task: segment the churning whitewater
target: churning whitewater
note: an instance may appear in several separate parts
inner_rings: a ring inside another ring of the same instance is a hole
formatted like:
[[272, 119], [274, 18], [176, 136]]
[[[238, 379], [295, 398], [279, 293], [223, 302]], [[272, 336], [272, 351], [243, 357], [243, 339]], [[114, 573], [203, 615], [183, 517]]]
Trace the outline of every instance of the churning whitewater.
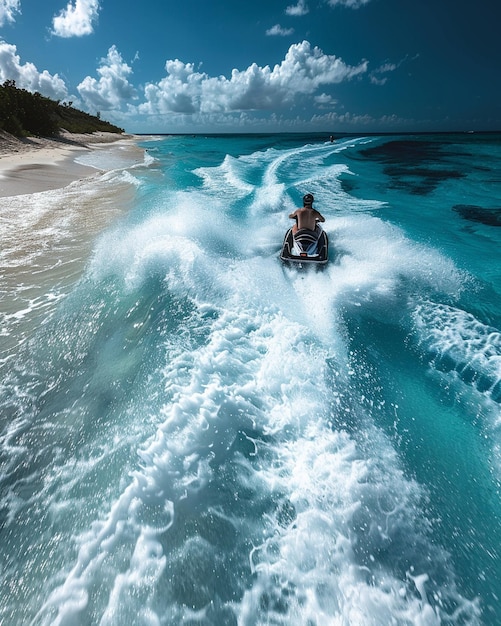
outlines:
[[[501, 285], [499, 235], [501, 137], [462, 135], [335, 138], [295, 135], [144, 137], [145, 161], [137, 166], [111, 150], [86, 164], [106, 171], [61, 190], [0, 200], [2, 227], [1, 271], [0, 622], [11, 625], [234, 625], [375, 626], [496, 625], [501, 619], [500, 519]], [[329, 263], [322, 269], [286, 267], [277, 258], [289, 218], [305, 192], [313, 193], [330, 241]]]

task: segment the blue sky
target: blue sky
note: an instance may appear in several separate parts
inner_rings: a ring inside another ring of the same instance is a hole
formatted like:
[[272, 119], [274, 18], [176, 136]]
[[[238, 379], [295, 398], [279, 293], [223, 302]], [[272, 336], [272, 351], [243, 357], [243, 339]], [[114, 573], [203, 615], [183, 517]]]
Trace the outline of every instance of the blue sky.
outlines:
[[463, 130], [501, 130], [501, 38], [497, 31], [501, 15], [500, 0], [338, 0], [19, 0], [0, 0], [0, 83], [12, 78], [21, 87], [68, 103], [122, 126], [127, 132], [147, 133], [204, 132], [292, 132], [296, 131], [355, 132]]

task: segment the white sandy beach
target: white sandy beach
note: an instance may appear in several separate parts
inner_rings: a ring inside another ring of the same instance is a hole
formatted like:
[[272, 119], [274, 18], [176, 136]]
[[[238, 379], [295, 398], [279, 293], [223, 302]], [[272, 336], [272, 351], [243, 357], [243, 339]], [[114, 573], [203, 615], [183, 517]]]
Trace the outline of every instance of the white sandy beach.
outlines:
[[90, 134], [75, 134], [62, 132], [58, 139], [37, 138], [18, 139], [0, 131], [0, 197], [28, 194], [64, 187], [73, 181], [96, 174], [96, 169], [74, 162], [77, 155], [106, 144], [122, 141], [131, 141], [132, 135], [98, 132]]
[[[135, 188], [118, 170], [116, 175], [103, 176], [104, 172], [112, 170], [115, 163], [125, 163], [124, 167], [143, 163], [144, 151], [137, 145], [135, 136], [104, 133], [77, 135], [64, 134], [58, 139], [33, 138], [21, 140], [0, 131], [0, 283], [0, 366], [14, 354], [21, 343], [35, 331], [61, 295], [68, 292], [84, 271], [95, 243], [95, 238], [117, 218], [130, 208]], [[74, 162], [76, 158], [86, 158], [92, 166]]]

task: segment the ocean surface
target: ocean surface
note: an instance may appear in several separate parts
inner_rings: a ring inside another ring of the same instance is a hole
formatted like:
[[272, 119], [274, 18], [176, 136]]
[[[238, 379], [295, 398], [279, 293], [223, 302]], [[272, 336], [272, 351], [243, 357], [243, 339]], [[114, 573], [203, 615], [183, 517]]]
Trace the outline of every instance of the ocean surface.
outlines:
[[[1, 625], [122, 626], [372, 626], [501, 625], [501, 134], [457, 134], [378, 136], [264, 135], [141, 137], [141, 153], [115, 144], [78, 158], [97, 173], [61, 190], [0, 199], [0, 619]], [[324, 270], [286, 268], [277, 257], [293, 211], [306, 191], [313, 193], [330, 239], [330, 260]]]

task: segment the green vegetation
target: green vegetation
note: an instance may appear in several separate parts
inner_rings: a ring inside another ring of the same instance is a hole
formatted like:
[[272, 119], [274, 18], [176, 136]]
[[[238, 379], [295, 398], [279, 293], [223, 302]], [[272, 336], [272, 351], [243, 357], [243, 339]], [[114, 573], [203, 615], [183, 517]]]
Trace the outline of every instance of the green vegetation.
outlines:
[[64, 104], [43, 96], [39, 92], [31, 93], [24, 89], [16, 88], [15, 81], [9, 80], [0, 85], [0, 129], [18, 137], [25, 137], [31, 135], [46, 137], [54, 137], [63, 129], [73, 133], [90, 133], [98, 131], [117, 133], [124, 133], [123, 129], [100, 119], [100, 115], [94, 116], [73, 108], [70, 103]]

